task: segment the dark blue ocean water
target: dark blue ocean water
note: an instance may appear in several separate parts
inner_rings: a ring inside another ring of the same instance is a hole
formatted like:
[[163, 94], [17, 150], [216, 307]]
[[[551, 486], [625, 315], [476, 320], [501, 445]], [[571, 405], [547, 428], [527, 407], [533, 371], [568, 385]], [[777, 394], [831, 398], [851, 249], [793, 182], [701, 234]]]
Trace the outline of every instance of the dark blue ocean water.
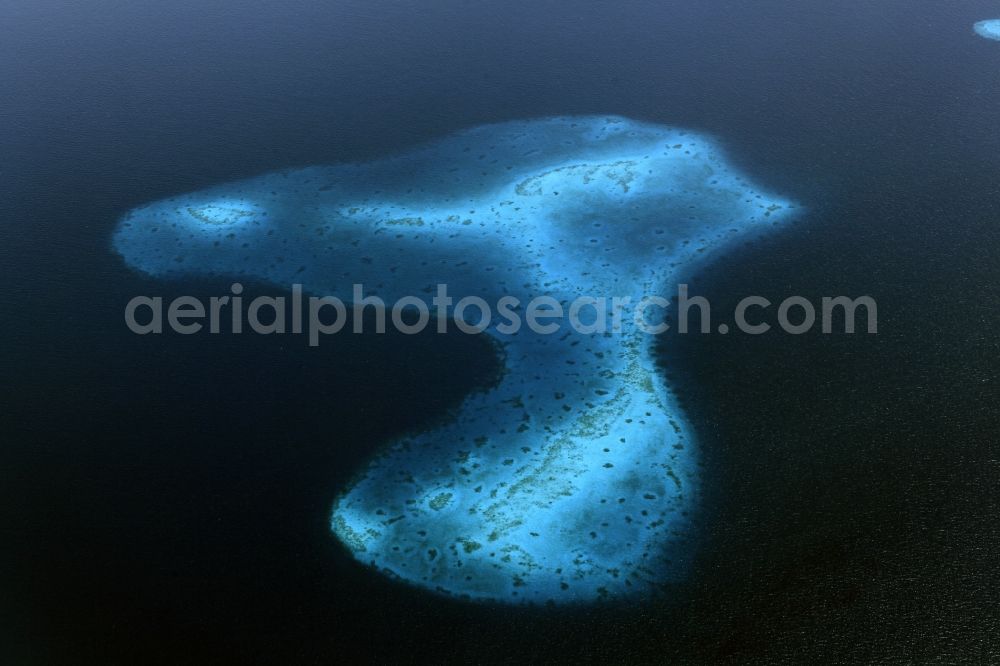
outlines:
[[[471, 2], [128, 3], [0, 0], [0, 627], [0, 663], [328, 663], [363, 657], [388, 661], [427, 659], [787, 660], [819, 656], [886, 661], [999, 658], [1000, 508], [1000, 163], [1000, 45], [972, 35], [972, 22], [1000, 14], [992, 2], [871, 1]], [[470, 608], [390, 583], [353, 562], [337, 545], [326, 524], [336, 491], [386, 438], [439, 417], [494, 371], [496, 362], [484, 341], [460, 336], [341, 336], [315, 351], [299, 340], [245, 336], [139, 338], [124, 328], [121, 311], [134, 294], [219, 294], [229, 285], [220, 279], [159, 282], [130, 271], [110, 250], [109, 235], [122, 212], [147, 201], [278, 168], [372, 158], [468, 126], [513, 118], [609, 112], [704, 131], [719, 137], [742, 170], [809, 209], [801, 224], [738, 249], [689, 282], [723, 311], [744, 295], [874, 295], [879, 302], [879, 335], [667, 336], [661, 358], [698, 431], [709, 489], [700, 562], [685, 591], [653, 604], [571, 611]]]

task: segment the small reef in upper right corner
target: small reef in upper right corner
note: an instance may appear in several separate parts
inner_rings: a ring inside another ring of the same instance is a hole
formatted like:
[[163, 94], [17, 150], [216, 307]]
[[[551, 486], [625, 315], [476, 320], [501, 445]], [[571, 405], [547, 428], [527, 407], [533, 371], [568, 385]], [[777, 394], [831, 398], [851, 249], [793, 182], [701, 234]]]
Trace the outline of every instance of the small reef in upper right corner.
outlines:
[[982, 37], [993, 40], [1000, 41], [1000, 19], [992, 19], [978, 22], [974, 25], [974, 31]]

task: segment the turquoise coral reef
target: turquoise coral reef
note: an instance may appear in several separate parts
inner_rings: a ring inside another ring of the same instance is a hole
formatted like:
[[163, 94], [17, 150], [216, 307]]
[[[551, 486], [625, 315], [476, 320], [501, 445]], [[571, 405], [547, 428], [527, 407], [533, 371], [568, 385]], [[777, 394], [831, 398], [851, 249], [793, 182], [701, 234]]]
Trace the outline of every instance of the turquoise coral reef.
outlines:
[[[615, 117], [561, 117], [478, 126], [395, 156], [367, 163], [312, 167], [268, 174], [145, 205], [124, 215], [113, 238], [114, 247], [132, 267], [156, 276], [201, 273], [253, 278], [282, 286], [300, 282], [309, 293], [351, 298], [354, 283], [366, 284], [386, 300], [430, 293], [443, 282], [455, 296], [478, 296], [490, 302], [512, 295], [524, 303], [545, 293], [564, 305], [581, 296], [642, 298], [667, 293], [694, 263], [734, 241], [791, 218], [792, 203], [761, 190], [730, 165], [713, 139], [697, 133]], [[493, 389], [469, 395], [447, 423], [389, 442], [334, 499], [331, 529], [357, 559], [408, 583], [460, 598], [498, 602], [576, 603], [646, 594], [685, 574], [701, 480], [693, 432], [654, 363], [651, 337], [626, 316], [617, 329], [603, 333], [504, 331], [494, 323], [485, 330], [503, 350], [505, 372]]]
[[1000, 41], [1000, 19], [994, 19], [992, 20], [986, 20], [978, 22], [974, 25], [974, 31], [979, 35], [988, 39]]

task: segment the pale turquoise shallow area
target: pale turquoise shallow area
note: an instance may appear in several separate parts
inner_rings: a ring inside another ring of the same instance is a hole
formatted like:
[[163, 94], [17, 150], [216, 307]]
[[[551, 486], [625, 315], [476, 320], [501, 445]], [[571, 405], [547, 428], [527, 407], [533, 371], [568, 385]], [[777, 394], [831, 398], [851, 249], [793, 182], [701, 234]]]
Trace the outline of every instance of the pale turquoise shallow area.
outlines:
[[1000, 41], [1000, 19], [994, 19], [977, 22], [973, 27], [976, 33], [985, 38]]
[[[731, 166], [711, 137], [617, 117], [565, 117], [476, 127], [392, 157], [363, 164], [324, 166], [272, 173], [149, 204], [124, 215], [113, 239], [115, 249], [135, 268], [157, 277], [197, 273], [253, 278], [285, 287], [301, 282], [307, 292], [350, 299], [352, 284], [361, 283], [387, 301], [414, 294], [429, 301], [438, 283], [447, 283], [453, 296], [477, 295], [491, 303], [510, 294], [525, 302], [545, 293], [566, 304], [579, 296], [640, 298], [670, 293], [685, 271], [732, 242], [789, 220], [795, 206], [758, 188]], [[492, 390], [469, 395], [448, 423], [390, 442], [335, 498], [330, 521], [332, 530], [357, 559], [410, 584], [462, 598], [505, 602], [572, 603], [645, 594], [685, 575], [690, 553], [702, 480], [692, 431], [653, 362], [650, 337], [625, 316], [621, 329], [605, 335], [562, 331], [557, 335], [487, 329], [502, 355], [506, 371]]]

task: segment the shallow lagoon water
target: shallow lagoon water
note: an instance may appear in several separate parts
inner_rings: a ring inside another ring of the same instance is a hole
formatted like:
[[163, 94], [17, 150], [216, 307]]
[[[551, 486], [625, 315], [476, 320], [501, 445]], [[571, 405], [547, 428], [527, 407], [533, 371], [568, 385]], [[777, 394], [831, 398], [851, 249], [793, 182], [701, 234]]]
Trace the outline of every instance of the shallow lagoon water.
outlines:
[[[566, 307], [577, 298], [641, 300], [673, 290], [681, 275], [719, 250], [790, 218], [794, 205], [758, 190], [729, 165], [714, 140], [685, 131], [612, 117], [570, 117], [507, 123], [471, 129], [400, 156], [366, 164], [311, 168], [268, 175], [138, 207], [122, 218], [113, 245], [129, 264], [151, 275], [208, 274], [264, 280], [278, 286], [300, 284], [310, 293], [352, 300], [355, 286], [390, 303], [447, 288], [459, 302], [468, 295], [483, 298], [491, 309], [503, 297], [524, 304], [542, 295]], [[501, 350], [504, 367], [497, 386], [467, 398], [447, 424], [397, 440], [367, 465], [334, 505], [331, 528], [357, 558], [389, 576], [455, 597], [502, 602], [586, 602], [644, 595], [689, 573], [699, 491], [696, 444], [691, 429], [651, 357], [653, 337], [639, 328], [630, 308], [615, 329], [583, 334], [564, 325], [549, 333], [494, 322], [483, 328]]]
[[1000, 40], [1000, 19], [993, 19], [978, 22], [975, 24], [974, 29], [976, 33], [985, 38], [993, 40]]

